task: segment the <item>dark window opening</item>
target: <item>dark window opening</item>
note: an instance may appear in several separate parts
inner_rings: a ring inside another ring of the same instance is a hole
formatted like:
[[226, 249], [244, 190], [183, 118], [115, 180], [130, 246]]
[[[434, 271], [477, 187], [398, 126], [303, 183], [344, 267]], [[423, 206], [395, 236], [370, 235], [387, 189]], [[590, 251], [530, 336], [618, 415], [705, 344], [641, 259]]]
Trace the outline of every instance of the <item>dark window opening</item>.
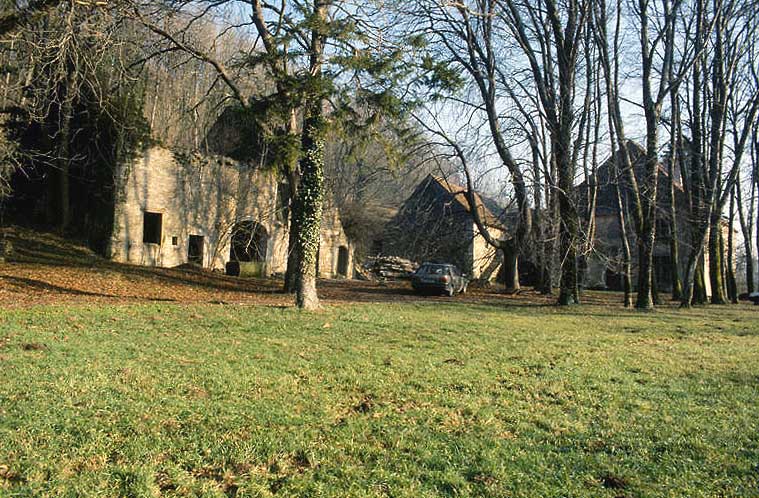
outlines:
[[178, 244], [178, 238], [177, 236], [173, 236], [172, 239], [172, 244], [173, 246], [177, 246]]
[[188, 254], [188, 262], [202, 265], [203, 259], [204, 237], [197, 235], [189, 235]]
[[671, 237], [671, 224], [669, 219], [657, 218], [656, 223], [656, 232], [657, 238], [661, 240], [668, 239]]
[[158, 213], [148, 212], [144, 212], [143, 235], [143, 243], [156, 244], [161, 244], [162, 224], [162, 214]]
[[233, 230], [232, 235], [230, 253], [230, 260], [241, 262], [261, 262], [265, 261], [267, 253], [268, 235], [266, 229], [261, 225], [252, 221], [245, 221], [237, 224]]
[[285, 182], [278, 183], [276, 198], [276, 220], [282, 223], [287, 223], [289, 217], [290, 207], [290, 196], [289, 185]]
[[349, 253], [348, 248], [344, 246], [339, 246], [338, 250], [337, 273], [342, 276], [347, 277], [349, 269], [348, 267], [349, 261]]

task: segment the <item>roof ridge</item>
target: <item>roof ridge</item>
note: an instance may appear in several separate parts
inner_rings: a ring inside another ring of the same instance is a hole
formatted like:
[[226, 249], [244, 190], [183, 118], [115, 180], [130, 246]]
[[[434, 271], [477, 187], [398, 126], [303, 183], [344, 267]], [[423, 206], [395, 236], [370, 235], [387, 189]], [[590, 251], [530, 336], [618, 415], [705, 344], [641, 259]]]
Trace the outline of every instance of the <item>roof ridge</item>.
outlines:
[[[472, 213], [467, 193], [469, 189], [456, 183], [451, 182], [446, 178], [435, 175], [430, 172], [430, 177], [436, 181], [446, 192], [468, 212]], [[487, 206], [484, 202], [481, 195], [476, 190], [471, 190], [475, 203], [475, 208], [479, 210], [482, 215], [484, 224], [492, 226], [503, 226], [499, 219]], [[458, 191], [453, 191], [453, 187], [458, 188]]]

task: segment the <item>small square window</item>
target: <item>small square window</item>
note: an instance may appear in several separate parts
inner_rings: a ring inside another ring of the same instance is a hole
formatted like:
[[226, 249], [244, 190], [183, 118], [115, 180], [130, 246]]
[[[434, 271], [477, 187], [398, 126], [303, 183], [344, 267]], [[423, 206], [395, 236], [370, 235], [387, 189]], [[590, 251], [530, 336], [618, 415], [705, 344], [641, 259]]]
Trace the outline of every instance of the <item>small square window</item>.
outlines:
[[172, 244], [173, 246], [177, 246], [178, 244], [178, 238], [177, 236], [173, 236], [172, 239]]
[[143, 235], [143, 243], [157, 244], [161, 244], [162, 226], [162, 214], [158, 213], [148, 212], [144, 212]]

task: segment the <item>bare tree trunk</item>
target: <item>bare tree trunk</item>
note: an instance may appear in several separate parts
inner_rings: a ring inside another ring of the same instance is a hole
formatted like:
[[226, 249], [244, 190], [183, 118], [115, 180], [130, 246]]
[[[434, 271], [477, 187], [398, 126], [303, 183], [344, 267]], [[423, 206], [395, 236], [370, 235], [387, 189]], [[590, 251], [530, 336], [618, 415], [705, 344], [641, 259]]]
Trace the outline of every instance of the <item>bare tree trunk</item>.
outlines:
[[[734, 304], [738, 304], [738, 292], [736, 279], [734, 269], [734, 244], [733, 237], [735, 214], [735, 190], [732, 191], [730, 204], [727, 245], [726, 278], [727, 295], [729, 300]], [[740, 188], [737, 184], [734, 188]]]
[[[678, 160], [682, 145], [681, 122], [680, 118], [679, 97], [677, 93], [673, 91], [670, 96], [672, 117], [671, 128], [670, 153], [668, 164], [669, 209], [670, 225], [670, 252], [672, 283], [672, 300], [681, 300], [682, 296], [682, 282], [680, 277], [679, 262], [679, 229], [677, 217], [675, 178], [675, 166]], [[670, 69], [670, 81], [674, 77]]]
[[638, 279], [636, 309], [650, 309], [654, 308], [653, 283], [653, 255], [656, 239], [656, 222], [658, 179], [658, 123], [659, 117], [650, 96], [650, 89], [647, 83], [649, 77], [644, 77], [644, 100], [648, 100], [648, 104], [644, 106], [647, 127], [646, 136], [646, 176], [641, 194], [642, 207], [644, 215], [641, 228], [637, 238], [638, 250]]
[[72, 119], [73, 119], [75, 75], [75, 68], [68, 64], [69, 73], [62, 81], [56, 95], [56, 105], [58, 109], [56, 120], [57, 129], [55, 131], [56, 138], [55, 157], [56, 173], [52, 176], [55, 181], [55, 210], [54, 214], [59, 232], [65, 232], [70, 225], [70, 175], [71, 153], [70, 148]]
[[299, 253], [297, 244], [299, 229], [298, 224], [299, 218], [296, 214], [295, 205], [296, 205], [299, 186], [299, 176], [297, 164], [293, 164], [286, 173], [289, 193], [290, 210], [288, 240], [287, 265], [284, 280], [284, 292], [289, 293], [295, 293], [297, 286], [297, 277], [299, 265]]
[[[721, 29], [718, 28], [716, 33], [717, 41], [715, 45], [714, 58], [712, 66], [712, 105], [710, 111], [711, 120], [710, 135], [709, 174], [710, 178], [715, 178], [711, 202], [718, 203], [721, 191], [722, 155], [724, 140], [727, 98], [727, 91], [725, 77], [723, 70], [722, 39]], [[722, 219], [720, 206], [715, 206], [711, 208], [709, 246], [709, 269], [712, 295], [711, 304], [727, 304], [724, 292], [724, 278], [722, 269], [723, 259], [720, 243], [722, 232], [721, 223]]]
[[544, 215], [543, 210], [543, 200], [542, 189], [540, 180], [541, 176], [540, 168], [541, 158], [540, 151], [538, 145], [539, 136], [530, 136], [530, 143], [532, 154], [533, 182], [533, 195], [535, 206], [535, 210], [533, 215], [533, 219], [537, 249], [537, 264], [540, 272], [539, 281], [537, 287], [541, 292], [544, 292], [546, 260], [546, 247], [545, 240], [547, 233], [545, 224], [547, 219]]
[[704, 173], [702, 147], [701, 97], [702, 93], [701, 83], [702, 67], [704, 60], [702, 53], [704, 39], [704, 2], [700, 0], [697, 4], [697, 17], [694, 49], [698, 54], [692, 68], [692, 85], [693, 91], [691, 119], [690, 127], [691, 131], [690, 155], [689, 168], [691, 180], [690, 188], [691, 202], [690, 222], [691, 226], [691, 247], [685, 272], [684, 287], [681, 303], [681, 307], [689, 307], [693, 302], [702, 303], [701, 298], [705, 299], [705, 287], [703, 279], [703, 249], [708, 228], [709, 216], [704, 219], [706, 188], [707, 180]]
[[[613, 60], [611, 59], [608, 44], [606, 9], [606, 2], [601, 2], [595, 14], [594, 28], [597, 34], [596, 38], [600, 51], [601, 65], [604, 75], [608, 112], [609, 130], [611, 141], [611, 157], [615, 158], [619, 155], [625, 168], [631, 168], [629, 155], [624, 136], [624, 130], [619, 112], [617, 95], [619, 58], [618, 53], [621, 19], [621, 4], [618, 0], [617, 7], [614, 37]], [[631, 252], [628, 234], [628, 222], [626, 212], [627, 201], [622, 189], [622, 181], [619, 161], [615, 160], [613, 164], [613, 172], [617, 219], [620, 230], [620, 245], [622, 249], [622, 274], [624, 295], [623, 302], [625, 307], [632, 307], [633, 303], [632, 295]], [[636, 188], [635, 184], [631, 185]]]
[[709, 256], [709, 275], [711, 287], [711, 304], [728, 304], [724, 292], [723, 261], [723, 256], [721, 240], [722, 238], [721, 215], [714, 211], [712, 214], [708, 240]]
[[[620, 241], [623, 251], [622, 272], [624, 296], [623, 301], [625, 307], [633, 307], [632, 286], [631, 263], [631, 252], [630, 245], [627, 233], [627, 225], [625, 211], [625, 203], [623, 200], [621, 191], [618, 171], [616, 172], [615, 190], [617, 205], [617, 218], [620, 230]], [[612, 148], [612, 154], [614, 153]]]
[[507, 293], [515, 294], [520, 292], [521, 288], [519, 279], [518, 260], [519, 253], [516, 244], [513, 243], [507, 244], [503, 250], [504, 256], [504, 263], [505, 285]]
[[[586, 187], [586, 210], [585, 215], [586, 239], [581, 257], [582, 265], [582, 271], [581, 280], [583, 289], [587, 286], [589, 267], [588, 260], [592, 255], [595, 247], [596, 229], [596, 215], [598, 192], [597, 172], [598, 158], [598, 146], [600, 139], [602, 95], [600, 87], [600, 69], [591, 59], [592, 37], [592, 30], [588, 29], [586, 33], [586, 65], [587, 69], [586, 84], [586, 91], [590, 97], [591, 93], [593, 102], [592, 109], [593, 122], [592, 127], [593, 134], [591, 139], [591, 128], [589, 124], [585, 138], [583, 165]], [[590, 109], [587, 109], [588, 120], [590, 124]], [[590, 161], [590, 168], [587, 166]]]
[[[577, 244], [578, 218], [572, 195], [574, 178], [574, 169], [570, 163], [568, 145], [568, 140], [560, 140], [556, 151], [558, 155], [558, 200], [560, 216], [559, 239], [559, 256], [561, 260], [561, 271], [560, 294], [558, 300], [559, 305], [579, 304], [577, 270]], [[562, 133], [563, 138], [569, 138], [568, 133]]]
[[[745, 256], [745, 266], [747, 291], [749, 294], [754, 292], [754, 277], [753, 254], [753, 219], [754, 213], [752, 212], [754, 200], [753, 201], [756, 191], [756, 185], [752, 174], [751, 189], [751, 195], [749, 196], [748, 219], [744, 210], [744, 205], [741, 187], [739, 177], [735, 186], [735, 201], [738, 215], [739, 223], [743, 237], [744, 250]], [[751, 156], [753, 157], [753, 150]]]

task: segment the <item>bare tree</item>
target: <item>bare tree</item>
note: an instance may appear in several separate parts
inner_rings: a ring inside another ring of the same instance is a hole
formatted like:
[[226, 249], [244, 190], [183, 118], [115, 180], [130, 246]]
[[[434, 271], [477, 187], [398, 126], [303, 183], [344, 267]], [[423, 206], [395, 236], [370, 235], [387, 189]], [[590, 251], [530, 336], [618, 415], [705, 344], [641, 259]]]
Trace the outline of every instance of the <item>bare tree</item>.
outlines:
[[[577, 163], [577, 155], [573, 135], [576, 115], [575, 102], [575, 88], [579, 54], [583, 47], [584, 33], [588, 26], [590, 15], [590, 3], [571, 1], [560, 5], [551, 0], [546, 0], [544, 5], [521, 4], [515, 1], [505, 0], [505, 17], [512, 32], [528, 61], [534, 82], [548, 126], [551, 143], [551, 158], [556, 162], [558, 203], [560, 216], [559, 245], [562, 264], [559, 304], [566, 305], [579, 302], [577, 266], [577, 257], [579, 218], [574, 196], [574, 185]], [[528, 28], [523, 19], [523, 13], [531, 20], [532, 36], [528, 35]]]
[[[548, 172], [529, 168], [536, 182], [541, 175], [550, 187], [550, 196], [558, 214], [559, 249], [562, 271], [560, 304], [579, 302], [577, 274], [577, 251], [581, 244], [579, 238], [579, 215], [576, 204], [574, 185], [579, 156], [582, 150], [590, 104], [576, 106], [576, 77], [585, 59], [581, 56], [585, 40], [589, 3], [573, 1], [560, 4], [550, 0], [534, 4], [527, 1], [478, 1], [444, 5], [422, 2], [416, 8], [425, 15], [426, 32], [442, 49], [434, 55], [441, 59], [463, 69], [475, 89], [476, 100], [465, 100], [465, 104], [483, 112], [487, 123], [489, 139], [499, 159], [508, 171], [520, 214], [513, 239], [505, 243], [486, 237], [491, 244], [504, 250], [512, 268], [516, 266], [516, 256], [531, 232], [532, 220], [525, 172], [505, 138], [503, 107], [505, 101], [511, 103], [516, 113], [510, 118], [522, 120], [521, 139], [528, 144], [530, 156], [551, 165]], [[540, 129], [544, 124], [547, 131], [548, 152], [541, 151]], [[462, 145], [450, 143], [457, 151], [457, 155], [467, 155]], [[542, 200], [542, 196], [533, 188], [534, 201]], [[507, 286], [518, 289], [517, 276]], [[478, 223], [478, 229], [485, 235], [488, 229]], [[464, 167], [471, 188], [471, 171]], [[515, 64], [515, 54], [519, 54], [519, 63]], [[451, 98], [461, 104], [460, 98]]]
[[[424, 1], [414, 3], [414, 10], [424, 14], [420, 23], [412, 25], [412, 30], [419, 30], [428, 36], [439, 48], [433, 55], [445, 63], [449, 62], [465, 71], [474, 88], [473, 100], [458, 102], [483, 110], [490, 140], [501, 162], [508, 172], [516, 199], [519, 214], [512, 239], [500, 240], [491, 236], [488, 229], [475, 217], [478, 229], [492, 246], [504, 252], [509, 280], [506, 287], [512, 292], [519, 292], [518, 256], [531, 230], [532, 222], [527, 185], [522, 167], [515, 158], [502, 130], [503, 120], [501, 113], [502, 97], [513, 98], [515, 94], [511, 79], [505, 75], [504, 62], [500, 55], [502, 48], [503, 25], [499, 23], [499, 3], [495, 0], [477, 0], [467, 3], [445, 5]], [[471, 188], [472, 172], [466, 160], [461, 161]], [[456, 156], [464, 152], [459, 143], [455, 144]], [[449, 135], [441, 132], [451, 146], [453, 141]]]
[[[744, 203], [743, 192], [743, 186], [740, 181], [740, 172], [736, 179], [735, 192], [735, 201], [739, 224], [743, 238], [745, 261], [745, 274], [747, 290], [749, 294], [754, 292], [754, 264], [753, 256], [754, 252], [753, 245], [754, 219], [755, 214], [753, 209], [756, 195], [756, 183], [753, 179], [753, 174], [749, 176], [750, 181], [748, 203]], [[751, 149], [752, 147], [751, 155], [754, 156], [752, 142]]]
[[[130, 96], [124, 101], [118, 102], [125, 94], [124, 88], [136, 81], [126, 66], [128, 52], [126, 39], [131, 35], [119, 17], [105, 4], [57, 2], [37, 9], [35, 5], [27, 6], [35, 13], [17, 17], [9, 42], [2, 42], [6, 51], [4, 102], [4, 111], [14, 118], [4, 122], [5, 133], [14, 128], [18, 134], [27, 136], [23, 148], [16, 147], [17, 161], [25, 167], [43, 169], [48, 189], [42, 197], [46, 199], [47, 221], [65, 232], [71, 226], [71, 178], [81, 179], [94, 163], [92, 156], [97, 155], [96, 146], [82, 138], [107, 130], [97, 128], [131, 126], [120, 118], [126, 101], [133, 105], [140, 86], [127, 91]], [[116, 143], [110, 156], [117, 156], [124, 151]], [[104, 192], [109, 190], [108, 178], [105, 174]]]
[[[708, 242], [710, 261], [710, 275], [713, 303], [726, 303], [723, 269], [722, 213], [737, 180], [745, 149], [759, 106], [756, 89], [743, 94], [739, 99], [735, 91], [741, 87], [739, 66], [753, 68], [754, 61], [749, 56], [755, 35], [752, 11], [739, 2], [715, 3], [711, 12], [715, 28], [713, 32], [707, 29], [708, 4], [700, 2], [697, 7], [697, 20], [694, 41], [698, 56], [693, 67], [691, 80], [688, 85], [691, 96], [690, 127], [692, 138], [689, 149], [688, 171], [684, 178], [688, 180], [691, 199], [692, 244], [684, 284], [683, 306], [689, 306], [694, 300], [701, 303], [704, 299], [700, 271], [704, 247]], [[735, 129], [731, 164], [725, 169], [725, 131], [730, 114], [729, 103], [734, 113], [731, 121], [744, 124]], [[713, 48], [707, 53], [704, 49], [708, 41]], [[756, 69], [748, 69], [750, 74], [756, 75]], [[698, 291], [694, 297], [694, 281]], [[708, 105], [701, 107], [705, 99]], [[737, 98], [739, 103], [730, 101]]]

